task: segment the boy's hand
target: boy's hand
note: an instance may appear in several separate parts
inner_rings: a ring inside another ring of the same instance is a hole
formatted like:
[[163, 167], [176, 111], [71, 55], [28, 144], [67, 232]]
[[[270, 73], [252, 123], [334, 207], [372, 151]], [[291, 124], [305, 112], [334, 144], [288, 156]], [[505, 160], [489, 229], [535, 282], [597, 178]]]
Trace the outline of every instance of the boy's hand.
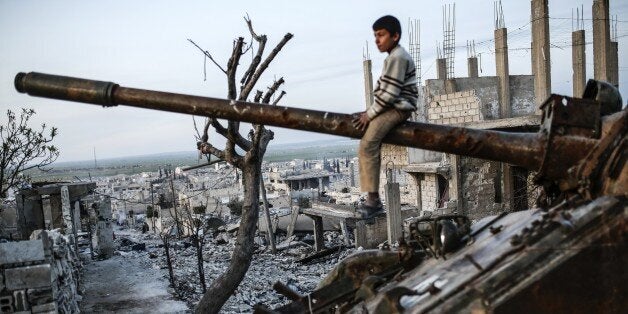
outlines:
[[370, 120], [366, 112], [361, 112], [354, 115], [356, 115], [356, 116], [352, 121], [354, 127], [362, 131], [366, 130], [367, 127], [370, 121]]

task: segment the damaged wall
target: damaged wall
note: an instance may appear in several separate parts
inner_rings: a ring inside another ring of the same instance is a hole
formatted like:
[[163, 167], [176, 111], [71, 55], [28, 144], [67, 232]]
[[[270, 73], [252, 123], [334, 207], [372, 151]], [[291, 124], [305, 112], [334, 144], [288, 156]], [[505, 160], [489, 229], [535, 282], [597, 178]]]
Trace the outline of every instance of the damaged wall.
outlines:
[[[442, 100], [444, 95], [446, 99], [453, 99], [460, 98], [459, 92], [474, 92], [474, 95], [478, 98], [481, 116], [480, 120], [492, 120], [500, 118], [499, 107], [499, 95], [498, 90], [499, 78], [495, 75], [475, 78], [456, 78], [455, 83], [458, 93], [446, 93], [445, 85], [445, 81], [436, 79], [426, 80], [425, 94], [426, 102], [430, 107], [430, 102], [435, 101]], [[511, 116], [516, 117], [530, 115], [534, 114], [535, 109], [534, 98], [534, 77], [531, 75], [509, 75]], [[428, 108], [428, 119], [430, 118]], [[461, 123], [459, 122], [450, 122], [453, 123]]]
[[73, 238], [64, 236], [57, 231], [47, 231], [37, 230], [30, 236], [32, 240], [0, 243], [0, 313], [18, 312], [35, 313], [79, 313], [77, 288], [81, 263], [74, 249]]
[[509, 80], [510, 84], [510, 91], [511, 113], [511, 117], [517, 117], [531, 115], [535, 114], [534, 91], [534, 75], [511, 75]]
[[490, 215], [498, 214], [502, 210], [501, 197], [502, 193], [501, 188], [501, 164], [498, 162], [488, 161], [465, 157], [460, 158], [461, 163], [462, 207], [466, 212], [470, 219], [476, 219]]
[[394, 167], [393, 176], [395, 182], [399, 183], [400, 189], [400, 198], [401, 204], [415, 204], [417, 195], [416, 190], [416, 186], [413, 179], [410, 174], [399, 170], [408, 165], [408, 158], [409, 156], [407, 147], [387, 144], [382, 144], [381, 155], [380, 184], [379, 192], [381, 197], [385, 199], [385, 192], [384, 188], [386, 183], [386, 169], [389, 168]]

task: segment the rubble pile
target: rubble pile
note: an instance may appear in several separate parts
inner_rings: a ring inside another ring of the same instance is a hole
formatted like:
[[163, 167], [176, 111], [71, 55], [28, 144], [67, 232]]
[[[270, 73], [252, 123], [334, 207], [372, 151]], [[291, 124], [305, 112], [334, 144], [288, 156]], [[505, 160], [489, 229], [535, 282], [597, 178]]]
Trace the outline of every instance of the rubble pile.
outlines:
[[67, 236], [60, 233], [59, 229], [41, 232], [37, 231], [31, 235], [31, 240], [46, 238], [42, 241], [49, 244], [46, 248], [46, 256], [50, 264], [50, 270], [51, 274], [53, 295], [56, 302], [58, 312], [63, 313], [74, 313], [79, 312], [78, 302], [82, 299], [78, 292], [78, 285], [82, 263], [75, 249], [74, 239], [72, 235]]
[[74, 313], [80, 311], [77, 302], [81, 299], [77, 292], [79, 273], [82, 265], [76, 252], [72, 236], [65, 237], [57, 230], [48, 231], [36, 230], [31, 235], [29, 240], [0, 243], [0, 313], [26, 312], [31, 313]]
[[[304, 264], [298, 263], [300, 259], [315, 252], [309, 243], [312, 238], [311, 234], [303, 236], [294, 236], [288, 239], [281, 237], [277, 239], [278, 247], [284, 247], [276, 255], [270, 253], [270, 247], [263, 245], [265, 239], [256, 236], [257, 249], [248, 272], [233, 295], [224, 306], [221, 312], [230, 313], [252, 312], [255, 304], [262, 303], [272, 308], [287, 303], [288, 299], [275, 292], [272, 287], [275, 282], [280, 281], [299, 293], [305, 294], [314, 290], [318, 284], [337, 263], [356, 250], [351, 248], [344, 248], [328, 256]], [[172, 240], [170, 244], [175, 280], [175, 288], [169, 291], [179, 298], [186, 301], [192, 309], [203, 295], [197, 269], [196, 249], [189, 239], [184, 238], [180, 240]], [[235, 243], [235, 235], [225, 232], [215, 236], [207, 235], [203, 252], [204, 268], [207, 286], [227, 269]], [[164, 247], [155, 235], [138, 235], [134, 242], [146, 242], [146, 251], [117, 252], [124, 256], [141, 258], [147, 267], [155, 269], [167, 269]], [[325, 237], [327, 247], [341, 246], [344, 240], [339, 232], [327, 231]]]

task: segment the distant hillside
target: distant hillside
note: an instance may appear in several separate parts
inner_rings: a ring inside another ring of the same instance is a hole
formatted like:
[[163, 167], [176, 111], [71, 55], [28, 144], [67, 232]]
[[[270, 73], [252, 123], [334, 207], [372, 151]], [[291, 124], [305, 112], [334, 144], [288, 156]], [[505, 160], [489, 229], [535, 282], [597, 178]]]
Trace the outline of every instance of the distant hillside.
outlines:
[[[183, 152], [170, 152], [147, 155], [122, 157], [97, 160], [97, 168], [93, 160], [61, 162], [54, 163], [49, 172], [42, 172], [37, 170], [29, 172], [34, 182], [47, 181], [75, 181], [77, 177], [83, 180], [95, 177], [113, 176], [119, 174], [132, 174], [158, 171], [159, 168], [172, 168], [197, 165], [205, 162], [205, 160], [199, 160], [197, 151], [187, 151]], [[304, 159], [308, 160], [338, 157], [347, 157], [352, 158], [357, 155], [358, 140], [339, 139], [299, 143], [277, 144], [270, 143], [264, 160], [269, 162], [286, 161], [297, 159]]]

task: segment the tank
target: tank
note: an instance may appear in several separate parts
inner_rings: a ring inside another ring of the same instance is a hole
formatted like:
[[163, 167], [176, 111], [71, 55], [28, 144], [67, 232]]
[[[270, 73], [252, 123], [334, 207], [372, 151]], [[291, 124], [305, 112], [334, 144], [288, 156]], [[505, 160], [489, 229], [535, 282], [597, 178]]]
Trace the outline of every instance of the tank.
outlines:
[[[398, 247], [361, 251], [341, 262], [311, 294], [301, 295], [278, 282], [274, 288], [292, 300], [286, 305], [272, 310], [259, 304], [256, 311], [269, 313], [322, 312], [377, 313], [509, 312], [620, 312], [626, 309], [628, 252], [627, 248], [628, 186], [627, 152], [628, 110], [622, 109], [622, 100], [616, 88], [604, 82], [590, 81], [582, 98], [552, 95], [543, 103], [540, 130], [536, 133], [515, 133], [412, 122], [407, 122], [394, 129], [383, 141], [387, 143], [509, 163], [536, 172], [536, 180], [544, 189], [537, 208], [485, 218], [472, 225], [465, 216], [455, 214], [412, 218], [406, 221], [405, 237], [400, 239]], [[294, 108], [129, 88], [112, 83], [31, 72], [16, 74], [15, 85], [17, 91], [31, 95], [108, 106], [124, 105], [233, 120], [359, 138], [364, 134], [352, 126], [353, 115]]]

